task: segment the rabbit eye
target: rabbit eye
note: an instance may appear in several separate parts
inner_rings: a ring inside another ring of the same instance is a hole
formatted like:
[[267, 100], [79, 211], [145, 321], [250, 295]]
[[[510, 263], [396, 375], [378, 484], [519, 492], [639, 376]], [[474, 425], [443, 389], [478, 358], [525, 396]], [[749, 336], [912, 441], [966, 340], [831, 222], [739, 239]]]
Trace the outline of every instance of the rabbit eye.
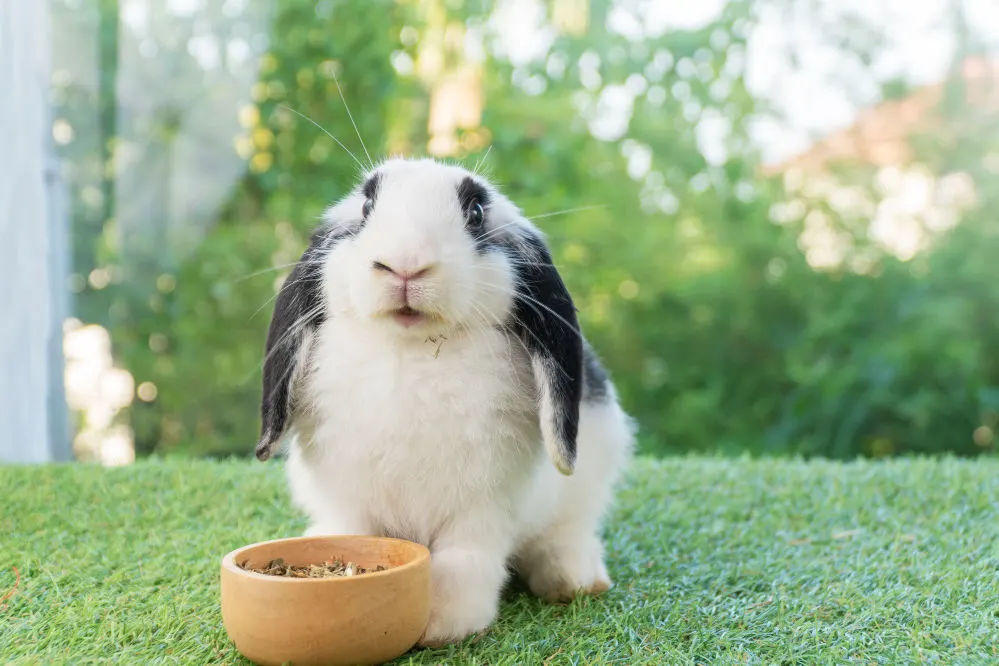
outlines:
[[485, 209], [491, 205], [490, 193], [484, 186], [476, 181], [470, 176], [466, 176], [456, 187], [458, 209], [465, 217], [465, 230], [475, 239], [478, 244], [484, 235], [483, 230], [485, 226]]
[[479, 202], [475, 202], [469, 207], [468, 218], [468, 222], [471, 227], [476, 228], [481, 227], [484, 221], [484, 211], [482, 206]]
[[362, 218], [367, 219], [371, 212], [374, 204], [373, 200], [369, 198], [370, 199], [366, 199], [362, 207]]

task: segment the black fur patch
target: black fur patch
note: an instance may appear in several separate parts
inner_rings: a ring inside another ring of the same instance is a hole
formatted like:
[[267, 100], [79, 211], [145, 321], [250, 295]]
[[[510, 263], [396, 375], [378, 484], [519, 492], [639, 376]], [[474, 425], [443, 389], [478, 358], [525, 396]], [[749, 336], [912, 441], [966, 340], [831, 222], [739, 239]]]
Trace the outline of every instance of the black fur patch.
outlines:
[[[487, 189], [470, 177], [465, 177], [457, 187], [457, 194], [460, 208], [464, 218], [468, 220], [473, 206], [477, 203], [481, 206], [484, 212], [488, 210], [491, 200]], [[477, 227], [465, 225], [476, 244], [476, 249], [479, 254], [485, 253], [489, 247], [488, 238], [489, 232], [487, 224], [483, 224]]]
[[363, 184], [362, 191], [365, 198], [371, 200], [372, 202], [376, 201], [380, 187], [382, 177], [380, 173], [375, 173]]
[[570, 464], [575, 461], [580, 407], [583, 391], [583, 342], [573, 301], [553, 262], [547, 247], [542, 238], [532, 234], [523, 239], [534, 256], [530, 261], [521, 261], [514, 267], [519, 279], [515, 298], [513, 326], [525, 344], [532, 359], [541, 360], [551, 368], [547, 378], [549, 391], [556, 409], [556, 422], [552, 424], [564, 456]]
[[265, 460], [270, 457], [274, 446], [287, 430], [294, 405], [291, 383], [306, 332], [314, 331], [325, 320], [321, 292], [322, 269], [321, 262], [338, 241], [346, 236], [345, 232], [329, 227], [321, 227], [313, 235], [300, 260], [281, 287], [270, 323], [266, 344], [261, 405], [261, 436], [256, 448], [257, 459]]
[[584, 342], [584, 377], [585, 385], [583, 399], [589, 402], [603, 402], [609, 397], [609, 376], [595, 351], [588, 342]]
[[457, 187], [457, 193], [460, 207], [463, 215], [467, 217], [470, 209], [473, 204], [477, 201], [484, 209], [488, 208], [491, 202], [488, 190], [471, 177], [466, 176]]

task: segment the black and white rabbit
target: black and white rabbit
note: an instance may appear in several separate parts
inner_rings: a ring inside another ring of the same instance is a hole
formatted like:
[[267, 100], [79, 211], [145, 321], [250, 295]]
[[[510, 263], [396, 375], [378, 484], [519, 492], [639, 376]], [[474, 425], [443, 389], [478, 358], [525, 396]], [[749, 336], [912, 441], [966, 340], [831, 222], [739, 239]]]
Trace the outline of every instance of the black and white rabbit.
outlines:
[[391, 159], [372, 169], [352, 193], [328, 209], [302, 258], [280, 290], [269, 331], [263, 380], [262, 433], [255, 455], [266, 461], [286, 434], [290, 436], [286, 473], [294, 502], [309, 516], [308, 534], [368, 534], [400, 537], [426, 544], [432, 552], [433, 595], [431, 617], [421, 644], [439, 646], [483, 629], [494, 620], [508, 565], [521, 572], [533, 593], [552, 601], [601, 592], [611, 587], [599, 532], [618, 477], [633, 448], [633, 422], [619, 406], [614, 387], [579, 330], [576, 310], [539, 230], [487, 180], [462, 168], [428, 159]]

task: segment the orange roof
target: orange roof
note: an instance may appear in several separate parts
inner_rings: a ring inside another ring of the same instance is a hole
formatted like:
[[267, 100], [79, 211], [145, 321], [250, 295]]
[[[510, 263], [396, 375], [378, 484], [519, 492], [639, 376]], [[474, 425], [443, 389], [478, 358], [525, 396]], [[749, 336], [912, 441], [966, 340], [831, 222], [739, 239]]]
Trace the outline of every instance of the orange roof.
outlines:
[[[927, 131], [940, 123], [936, 107], [943, 100], [946, 82], [940, 82], [917, 90], [907, 97], [888, 101], [861, 111], [851, 127], [832, 134], [815, 144], [805, 152], [780, 163], [763, 166], [760, 170], [763, 176], [772, 176], [794, 168], [807, 172], [821, 171], [832, 163], [845, 161], [864, 162], [878, 167], [904, 164], [914, 159], [908, 139], [915, 134]], [[983, 56], [966, 59], [961, 68], [961, 75], [967, 85], [967, 103], [972, 106], [999, 111], [999, 64], [986, 60]]]

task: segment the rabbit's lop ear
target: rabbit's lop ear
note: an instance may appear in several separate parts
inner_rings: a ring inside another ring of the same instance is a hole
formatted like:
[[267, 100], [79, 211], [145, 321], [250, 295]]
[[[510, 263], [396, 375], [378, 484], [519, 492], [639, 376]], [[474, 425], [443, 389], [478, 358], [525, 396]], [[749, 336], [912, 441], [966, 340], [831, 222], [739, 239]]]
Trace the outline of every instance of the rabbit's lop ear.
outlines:
[[515, 269], [518, 279], [517, 292], [514, 298], [514, 324], [529, 353], [540, 404], [540, 423], [544, 444], [553, 463], [563, 475], [572, 475], [576, 459], [576, 446], [583, 379], [583, 341], [571, 295], [554, 265], [549, 250], [540, 234], [526, 231], [515, 260]]
[[256, 457], [263, 462], [271, 457], [275, 447], [290, 427], [295, 414], [295, 386], [308, 364], [311, 343], [317, 328], [324, 319], [324, 303], [322, 297], [322, 277], [321, 262], [331, 239], [329, 232], [322, 229], [315, 234], [300, 260], [283, 284], [277, 297], [268, 333], [263, 371], [263, 386], [261, 405], [261, 435], [255, 450]]

